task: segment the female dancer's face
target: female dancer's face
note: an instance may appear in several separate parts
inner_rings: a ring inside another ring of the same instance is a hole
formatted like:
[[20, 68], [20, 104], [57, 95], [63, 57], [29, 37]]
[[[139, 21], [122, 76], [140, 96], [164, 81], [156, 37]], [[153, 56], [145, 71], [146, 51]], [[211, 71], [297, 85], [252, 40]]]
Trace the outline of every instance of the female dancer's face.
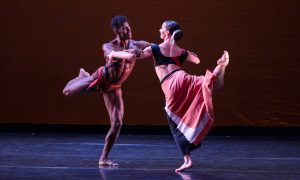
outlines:
[[159, 31], [160, 31], [160, 38], [162, 39], [166, 39], [167, 36], [168, 38], [169, 30], [166, 28], [165, 23], [163, 23]]

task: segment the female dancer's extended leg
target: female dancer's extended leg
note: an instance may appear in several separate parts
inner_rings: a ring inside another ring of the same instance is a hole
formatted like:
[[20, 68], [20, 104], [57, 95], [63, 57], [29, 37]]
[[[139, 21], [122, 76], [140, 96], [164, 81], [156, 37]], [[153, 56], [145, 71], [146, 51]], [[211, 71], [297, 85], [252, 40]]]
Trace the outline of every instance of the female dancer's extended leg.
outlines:
[[218, 65], [216, 67], [213, 72], [213, 73], [216, 78], [216, 80], [214, 84], [214, 89], [221, 89], [219, 88], [223, 87], [224, 83], [224, 78], [226, 66], [229, 64], [229, 55], [227, 51], [224, 51], [223, 55], [222, 56], [217, 62]]

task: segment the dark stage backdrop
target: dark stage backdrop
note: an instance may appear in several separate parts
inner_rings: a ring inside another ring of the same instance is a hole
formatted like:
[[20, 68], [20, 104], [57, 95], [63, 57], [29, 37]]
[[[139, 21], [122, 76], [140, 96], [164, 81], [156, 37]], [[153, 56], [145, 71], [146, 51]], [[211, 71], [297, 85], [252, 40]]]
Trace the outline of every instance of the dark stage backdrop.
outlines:
[[[192, 74], [203, 74], [207, 68], [211, 69], [216, 65], [216, 61], [225, 49], [230, 52], [230, 64], [226, 72], [225, 87], [214, 93], [213, 97], [216, 120], [215, 126], [300, 126], [299, 102], [300, 98], [300, 79], [299, 22], [300, 0], [242, 0], [215, 0], [211, 1], [191, 0], [186, 1], [166, 0], [138, 0], [134, 1], [114, 0], [61, 0], [57, 1], [49, 0], [0, 0], [0, 70], [1, 74], [0, 123], [34, 123], [57, 124], [108, 124], [108, 117], [101, 94], [86, 94], [74, 97], [66, 97], [62, 95], [62, 90], [66, 83], [78, 73], [80, 66], [91, 72], [104, 63], [101, 45], [113, 39], [114, 35], [111, 30], [109, 24], [112, 17], [119, 14], [125, 15], [129, 18], [133, 33], [133, 38], [139, 40], [145, 40], [156, 43], [161, 42], [158, 31], [163, 21], [167, 19], [177, 20], [181, 25], [185, 36], [180, 43], [181, 46], [197, 53], [201, 60], [201, 65], [195, 65], [187, 62], [183, 68]], [[167, 125], [164, 110], [164, 98], [157, 78], [154, 72], [153, 60], [150, 58], [137, 62], [132, 74], [123, 87], [125, 106], [124, 124], [131, 125]]]

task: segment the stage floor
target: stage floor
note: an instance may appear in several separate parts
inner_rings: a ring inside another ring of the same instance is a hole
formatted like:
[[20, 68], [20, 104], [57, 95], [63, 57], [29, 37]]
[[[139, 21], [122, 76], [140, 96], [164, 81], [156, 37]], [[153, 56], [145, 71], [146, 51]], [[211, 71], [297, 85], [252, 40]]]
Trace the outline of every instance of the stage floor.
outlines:
[[114, 179], [130, 180], [137, 179], [198, 179], [207, 179], [211, 180], [234, 179], [242, 180], [249, 179], [282, 179], [286, 180], [293, 179], [300, 179], [300, 137], [294, 137], [238, 136], [210, 136], [203, 142], [202, 147], [192, 152], [193, 164], [195, 165], [190, 169], [179, 174], [175, 173], [174, 169], [180, 166], [182, 162], [182, 156], [174, 141], [170, 135], [137, 135], [121, 134], [119, 139], [113, 148], [110, 155], [110, 159], [120, 164], [119, 168], [98, 168], [98, 161], [100, 153], [102, 148], [105, 135], [101, 134], [85, 134], [87, 133], [75, 134], [51, 133], [47, 134], [39, 133], [35, 134], [27, 133], [0, 133], [0, 179], [105, 179], [109, 180]]

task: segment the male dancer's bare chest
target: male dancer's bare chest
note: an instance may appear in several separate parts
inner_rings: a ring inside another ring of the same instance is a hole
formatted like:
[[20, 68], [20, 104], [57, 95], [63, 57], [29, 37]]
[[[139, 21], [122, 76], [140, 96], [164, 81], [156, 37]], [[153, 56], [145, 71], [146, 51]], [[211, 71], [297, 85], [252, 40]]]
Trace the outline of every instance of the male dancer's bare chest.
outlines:
[[[129, 71], [134, 65], [136, 61], [137, 60], [129, 60], [117, 58], [113, 58], [110, 63], [114, 63], [118, 64], [119, 68], [125, 70], [125, 71]], [[115, 45], [112, 47], [113, 51], [125, 51], [131, 49], [138, 49], [138, 48], [131, 40], [129, 44], [127, 47], [123, 47], [116, 45]]]

